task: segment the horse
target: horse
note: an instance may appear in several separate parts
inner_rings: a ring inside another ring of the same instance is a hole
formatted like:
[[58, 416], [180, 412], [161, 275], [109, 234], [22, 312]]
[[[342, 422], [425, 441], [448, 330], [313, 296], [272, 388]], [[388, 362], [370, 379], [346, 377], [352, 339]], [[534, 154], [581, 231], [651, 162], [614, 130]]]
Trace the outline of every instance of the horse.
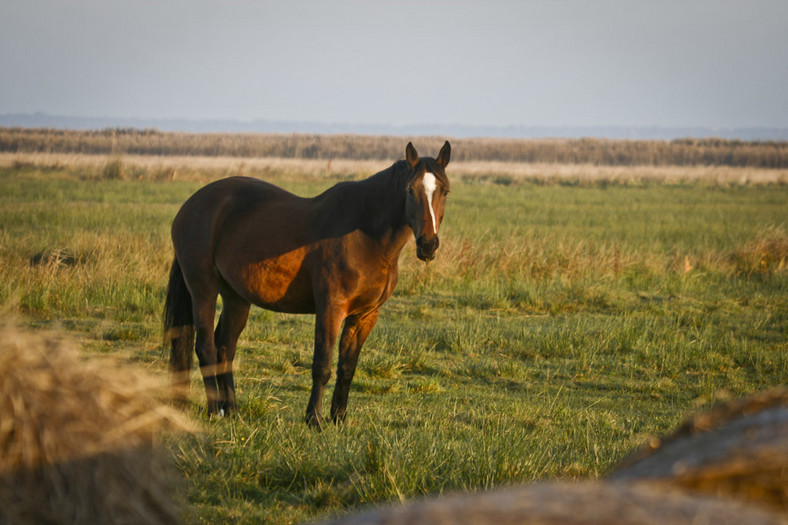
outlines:
[[[177, 398], [185, 403], [194, 347], [206, 392], [208, 416], [226, 416], [237, 410], [232, 364], [238, 338], [246, 324], [251, 304], [280, 313], [316, 314], [311, 392], [306, 410], [306, 424], [320, 428], [323, 391], [330, 378], [333, 348], [339, 338], [337, 374], [330, 412], [334, 424], [345, 420], [349, 390], [362, 347], [378, 319], [379, 309], [392, 294], [397, 283], [399, 255], [412, 234], [415, 238], [417, 258], [427, 263], [435, 257], [439, 244], [439, 231], [450, 186], [445, 170], [450, 161], [451, 147], [447, 140], [436, 158], [420, 157], [411, 142], [406, 145], [405, 158], [365, 180], [341, 182], [312, 198], [300, 197], [259, 179], [235, 176], [215, 181], [198, 190], [182, 206], [173, 221], [171, 235], [174, 252], [164, 308], [164, 329], [171, 346], [170, 365]], [[217, 297], [222, 297], [222, 310], [214, 331]]]

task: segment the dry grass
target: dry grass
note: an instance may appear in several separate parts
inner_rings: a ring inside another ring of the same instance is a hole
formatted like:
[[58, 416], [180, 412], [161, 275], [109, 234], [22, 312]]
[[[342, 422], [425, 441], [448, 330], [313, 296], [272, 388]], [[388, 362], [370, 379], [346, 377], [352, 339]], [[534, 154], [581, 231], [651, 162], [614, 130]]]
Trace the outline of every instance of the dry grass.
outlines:
[[725, 185], [764, 184], [788, 184], [788, 169], [747, 168], [724, 166], [613, 166], [585, 164], [526, 163], [506, 162], [461, 162], [452, 165], [452, 175], [470, 179], [486, 179], [500, 184], [515, 183], [526, 181], [541, 183], [567, 183], [571, 184], [596, 183], [630, 184], [651, 182], [669, 184], [700, 182]]
[[175, 503], [174, 490], [178, 486], [166, 455], [154, 438], [163, 430], [190, 431], [195, 428], [180, 414], [163, 404], [157, 394], [162, 392], [162, 386], [155, 378], [134, 369], [104, 360], [82, 358], [77, 350], [58, 336], [27, 333], [7, 324], [2, 327], [3, 338], [0, 349], [0, 515], [0, 523], [171, 523], [180, 521], [180, 507]]
[[[26, 167], [56, 170], [82, 170], [87, 178], [118, 178], [154, 180], [189, 180], [204, 182], [232, 175], [264, 176], [273, 173], [312, 178], [316, 177], [357, 179], [366, 177], [386, 167], [396, 159], [375, 160], [270, 158], [212, 157], [201, 156], [99, 155], [64, 153], [0, 153], [0, 167]], [[525, 182], [568, 184], [587, 184], [608, 183], [617, 184], [658, 183], [673, 184], [697, 182], [722, 185], [771, 184], [788, 184], [788, 169], [718, 166], [609, 166], [603, 165], [484, 161], [455, 161], [451, 167], [451, 176], [469, 181], [478, 180], [504, 185]]]

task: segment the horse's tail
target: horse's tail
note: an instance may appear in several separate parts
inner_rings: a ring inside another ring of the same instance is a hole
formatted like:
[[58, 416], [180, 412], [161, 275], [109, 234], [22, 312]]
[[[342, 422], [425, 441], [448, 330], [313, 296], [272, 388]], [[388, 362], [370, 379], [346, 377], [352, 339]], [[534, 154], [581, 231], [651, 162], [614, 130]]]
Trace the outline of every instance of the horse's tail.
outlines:
[[178, 261], [175, 257], [171, 268], [164, 310], [164, 333], [165, 345], [168, 339], [171, 345], [170, 364], [172, 375], [173, 392], [176, 402], [185, 405], [189, 390], [190, 373], [192, 365], [194, 341], [194, 331], [192, 307], [192, 300]]

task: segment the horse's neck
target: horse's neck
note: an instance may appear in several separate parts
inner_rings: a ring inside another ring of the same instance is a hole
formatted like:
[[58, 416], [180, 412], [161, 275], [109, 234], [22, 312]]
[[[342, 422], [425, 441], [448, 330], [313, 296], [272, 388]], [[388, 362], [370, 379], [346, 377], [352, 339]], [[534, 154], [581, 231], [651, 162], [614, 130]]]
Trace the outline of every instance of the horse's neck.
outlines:
[[407, 174], [400, 165], [396, 164], [391, 167], [361, 182], [365, 195], [364, 217], [362, 230], [379, 243], [383, 248], [394, 256], [398, 256], [410, 236], [412, 231], [405, 218], [405, 199], [407, 180]]

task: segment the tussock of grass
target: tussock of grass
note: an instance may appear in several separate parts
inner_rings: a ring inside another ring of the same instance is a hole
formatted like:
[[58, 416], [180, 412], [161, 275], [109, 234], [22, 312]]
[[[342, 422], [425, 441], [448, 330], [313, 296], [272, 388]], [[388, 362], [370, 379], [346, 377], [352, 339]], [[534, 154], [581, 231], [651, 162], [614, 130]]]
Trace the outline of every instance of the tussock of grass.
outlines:
[[731, 255], [735, 273], [739, 275], [750, 276], [757, 275], [766, 276], [785, 272], [788, 267], [788, 237], [783, 228], [771, 227], [760, 233], [753, 239], [735, 250]]
[[125, 168], [122, 160], [120, 156], [114, 156], [109, 158], [102, 171], [101, 175], [104, 180], [121, 180], [125, 178]]

